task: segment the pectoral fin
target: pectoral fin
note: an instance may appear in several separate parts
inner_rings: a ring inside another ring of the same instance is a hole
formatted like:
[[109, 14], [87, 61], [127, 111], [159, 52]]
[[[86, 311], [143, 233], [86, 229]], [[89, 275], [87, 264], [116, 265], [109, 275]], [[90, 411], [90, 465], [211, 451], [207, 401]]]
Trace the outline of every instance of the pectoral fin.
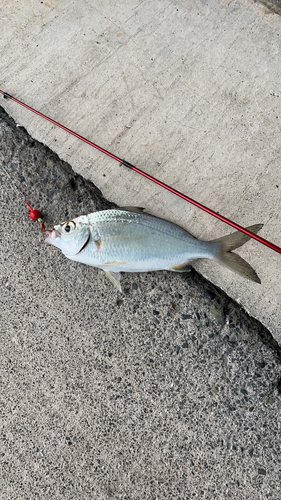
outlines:
[[117, 272], [107, 271], [104, 270], [107, 276], [110, 280], [121, 293], [122, 291], [122, 287], [121, 289], [120, 281], [121, 273]]

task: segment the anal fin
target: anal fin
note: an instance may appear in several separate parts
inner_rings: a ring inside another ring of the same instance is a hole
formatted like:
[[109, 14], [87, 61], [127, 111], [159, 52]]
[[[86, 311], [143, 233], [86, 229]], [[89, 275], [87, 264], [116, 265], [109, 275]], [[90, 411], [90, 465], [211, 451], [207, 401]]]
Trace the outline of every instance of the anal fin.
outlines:
[[190, 263], [191, 261], [187, 262], [189, 263], [184, 263], [183, 265], [177, 266], [173, 268], [171, 268], [172, 271], [181, 272], [189, 272], [191, 271], [191, 267]]

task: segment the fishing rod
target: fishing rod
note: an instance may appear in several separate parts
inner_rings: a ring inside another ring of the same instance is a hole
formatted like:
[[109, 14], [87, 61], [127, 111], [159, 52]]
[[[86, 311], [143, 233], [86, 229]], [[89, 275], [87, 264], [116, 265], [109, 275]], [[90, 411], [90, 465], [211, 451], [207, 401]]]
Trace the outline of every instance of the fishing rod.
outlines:
[[9, 99], [15, 102], [43, 118], [91, 146], [115, 160], [119, 162], [122, 165], [134, 171], [167, 190], [211, 215], [216, 218], [251, 237], [260, 243], [270, 248], [276, 252], [281, 254], [281, 248], [258, 235], [255, 234], [238, 224], [225, 217], [182, 193], [141, 170], [125, 160], [120, 158], [94, 143], [56, 121], [45, 115], [7, 93], [1, 90], [0, 89], [0, 94], [2, 94], [5, 99]]

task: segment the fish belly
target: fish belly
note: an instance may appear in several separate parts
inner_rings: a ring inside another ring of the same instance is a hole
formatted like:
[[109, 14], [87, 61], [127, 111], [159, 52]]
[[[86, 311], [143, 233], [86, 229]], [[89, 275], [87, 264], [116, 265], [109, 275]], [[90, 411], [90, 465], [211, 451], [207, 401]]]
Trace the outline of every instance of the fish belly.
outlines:
[[161, 270], [169, 270], [183, 265], [198, 258], [213, 258], [215, 251], [214, 244], [200, 241], [193, 237], [183, 229], [169, 222], [143, 214], [130, 214], [127, 219], [123, 212], [118, 220], [100, 221], [95, 225], [95, 230], [99, 235], [99, 249], [91, 251], [91, 244], [83, 255], [77, 256], [77, 260], [86, 264], [101, 268], [107, 271], [143, 272]]

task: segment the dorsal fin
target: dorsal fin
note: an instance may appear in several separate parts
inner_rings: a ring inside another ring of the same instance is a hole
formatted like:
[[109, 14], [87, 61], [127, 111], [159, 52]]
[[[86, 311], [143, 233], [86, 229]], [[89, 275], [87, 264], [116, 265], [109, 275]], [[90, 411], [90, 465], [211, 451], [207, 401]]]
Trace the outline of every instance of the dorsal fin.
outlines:
[[131, 207], [127, 206], [129, 207], [118, 207], [118, 210], [130, 212], [135, 213], [143, 213], [145, 209], [146, 208], [140, 207]]

